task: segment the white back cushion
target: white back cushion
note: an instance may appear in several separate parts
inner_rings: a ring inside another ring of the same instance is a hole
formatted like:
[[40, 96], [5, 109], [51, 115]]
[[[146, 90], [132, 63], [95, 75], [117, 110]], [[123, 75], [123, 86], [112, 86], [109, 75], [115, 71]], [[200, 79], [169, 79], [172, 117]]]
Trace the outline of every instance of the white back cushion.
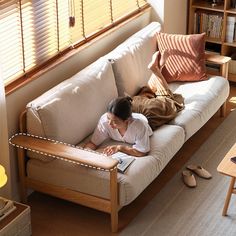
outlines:
[[27, 132], [33, 134], [38, 135], [72, 144], [76, 144], [78, 143], [93, 131], [100, 117], [106, 110], [107, 105], [113, 98], [117, 97], [117, 91], [114, 77], [111, 65], [105, 58], [101, 58], [69, 79], [64, 81], [31, 102], [27, 106]]
[[118, 91], [119, 96], [129, 95], [132, 96], [136, 94], [139, 89], [146, 84], [151, 75], [151, 71], [147, 67], [151, 60], [153, 53], [157, 50], [157, 46], [156, 37], [155, 33], [160, 31], [161, 27], [160, 23], [156, 22], [152, 22], [147, 26], [133, 35], [107, 55], [105, 56], [112, 62], [112, 66], [114, 73]]

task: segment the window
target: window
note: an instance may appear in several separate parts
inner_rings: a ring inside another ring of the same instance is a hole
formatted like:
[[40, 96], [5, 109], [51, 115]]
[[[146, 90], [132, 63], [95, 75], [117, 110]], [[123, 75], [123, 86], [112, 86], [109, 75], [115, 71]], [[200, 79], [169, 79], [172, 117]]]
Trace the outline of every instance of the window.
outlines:
[[120, 20], [129, 15], [139, 11], [148, 5], [145, 0], [46, 0], [0, 0], [0, 59], [2, 72], [5, 84], [8, 84], [20, 77], [25, 76], [27, 79], [27, 74], [33, 71], [67, 50], [87, 41], [91, 38], [116, 24]]

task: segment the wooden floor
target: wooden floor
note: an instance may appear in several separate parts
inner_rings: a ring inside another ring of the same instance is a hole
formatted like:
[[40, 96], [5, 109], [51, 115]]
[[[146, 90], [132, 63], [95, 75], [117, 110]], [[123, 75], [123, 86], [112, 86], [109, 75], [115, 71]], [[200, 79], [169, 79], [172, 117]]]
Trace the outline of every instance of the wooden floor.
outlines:
[[[62, 236], [87, 235], [85, 236], [94, 235], [92, 236], [116, 235], [110, 233], [110, 218], [108, 214], [104, 213], [49, 196], [40, 193], [34, 192], [29, 198], [28, 204], [31, 206], [32, 226], [32, 230], [33, 236], [41, 235], [45, 236], [50, 235]], [[209, 120], [205, 126], [186, 142], [181, 149], [170, 162], [158, 177], [133, 203], [122, 209], [119, 213], [119, 231], [121, 231], [147, 204], [184, 165], [193, 154], [220, 124], [225, 118], [220, 117], [218, 112]], [[236, 108], [236, 83], [232, 83], [230, 95], [227, 104], [227, 114], [229, 114], [231, 110]]]

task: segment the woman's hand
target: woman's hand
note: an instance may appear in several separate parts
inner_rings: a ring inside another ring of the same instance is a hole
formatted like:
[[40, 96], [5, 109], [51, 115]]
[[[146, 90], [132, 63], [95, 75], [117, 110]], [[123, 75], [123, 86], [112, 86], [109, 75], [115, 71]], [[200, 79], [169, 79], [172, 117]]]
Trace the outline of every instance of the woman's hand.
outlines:
[[132, 156], [139, 157], [145, 156], [148, 153], [144, 153], [137, 150], [131, 147], [124, 145], [113, 145], [109, 146], [108, 145], [105, 149], [104, 147], [103, 153], [107, 155], [108, 156], [112, 155], [117, 152], [119, 152], [119, 151], [127, 154]]
[[103, 153], [107, 155], [108, 156], [109, 156], [119, 151], [119, 145], [114, 145], [110, 146], [106, 146], [108, 147], [104, 148]]

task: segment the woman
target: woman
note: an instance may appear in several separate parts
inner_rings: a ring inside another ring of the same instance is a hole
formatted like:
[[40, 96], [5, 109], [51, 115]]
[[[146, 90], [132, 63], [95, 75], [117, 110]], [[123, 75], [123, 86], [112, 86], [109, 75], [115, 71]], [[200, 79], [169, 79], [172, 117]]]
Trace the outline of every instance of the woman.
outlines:
[[153, 133], [151, 129], [145, 116], [141, 114], [136, 113], [132, 113], [132, 99], [129, 97], [118, 97], [110, 102], [106, 113], [102, 115], [95, 130], [89, 143], [86, 144], [85, 147], [94, 150], [104, 141], [109, 138], [117, 141], [121, 141], [125, 143], [131, 144], [131, 146], [126, 144], [118, 145], [112, 145], [105, 148], [103, 152], [107, 155], [111, 155], [119, 151], [130, 155], [138, 157], [145, 156], [150, 150], [150, 142], [149, 138]]

